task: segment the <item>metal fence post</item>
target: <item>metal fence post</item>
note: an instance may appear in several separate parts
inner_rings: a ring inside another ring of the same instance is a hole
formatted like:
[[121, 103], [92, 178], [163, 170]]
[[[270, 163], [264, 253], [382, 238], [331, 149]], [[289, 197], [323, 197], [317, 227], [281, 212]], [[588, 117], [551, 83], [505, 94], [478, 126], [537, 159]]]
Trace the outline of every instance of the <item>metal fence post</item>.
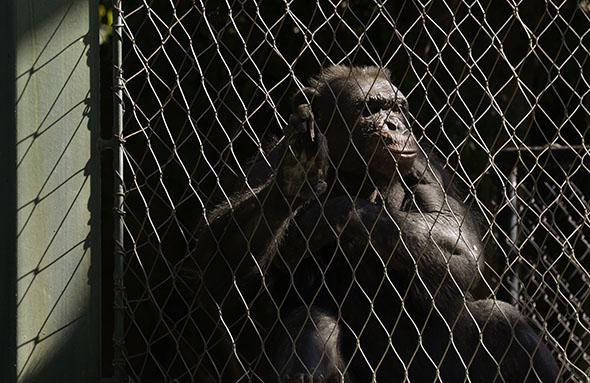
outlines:
[[114, 326], [113, 337], [114, 355], [113, 362], [115, 378], [118, 381], [123, 381], [126, 375], [125, 371], [124, 348], [124, 318], [125, 314], [124, 297], [124, 283], [123, 279], [124, 269], [124, 208], [123, 149], [123, 100], [122, 65], [122, 5], [120, 0], [114, 0], [113, 5], [114, 14], [113, 31], [113, 90], [114, 110], [113, 127], [114, 135], [114, 186], [114, 230], [113, 234], [114, 242], [114, 273], [113, 277], [114, 287]]
[[510, 266], [508, 280], [511, 298], [511, 303], [515, 305], [519, 304], [520, 287], [519, 270], [519, 253], [518, 248], [519, 226], [520, 225], [518, 211], [519, 207], [518, 192], [518, 166], [515, 164], [509, 175], [510, 179], [509, 201], [511, 208], [510, 226], [511, 254], [512, 255], [508, 261], [510, 262]]
[[100, 306], [99, 163], [97, 154], [98, 128], [98, 2], [85, 0], [48, 0], [31, 2], [9, 1], [3, 5], [0, 26], [6, 49], [0, 60], [2, 93], [7, 99], [2, 101], [0, 153], [0, 195], [4, 206], [0, 219], [0, 226], [3, 238], [0, 250], [0, 330], [1, 382], [98, 382], [100, 378]]

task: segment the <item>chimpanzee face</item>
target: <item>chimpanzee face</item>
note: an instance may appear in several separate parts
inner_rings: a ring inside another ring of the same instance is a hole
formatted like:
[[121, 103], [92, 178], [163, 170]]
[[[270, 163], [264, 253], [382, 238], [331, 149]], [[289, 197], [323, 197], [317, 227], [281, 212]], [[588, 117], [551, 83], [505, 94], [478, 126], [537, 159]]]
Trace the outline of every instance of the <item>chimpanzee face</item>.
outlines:
[[393, 177], [396, 173], [396, 169], [403, 174], [411, 167], [418, 150], [417, 144], [411, 132], [408, 120], [408, 103], [405, 97], [390, 81], [383, 77], [365, 76], [366, 77], [340, 78], [328, 84], [317, 102], [319, 113], [318, 120], [321, 128], [327, 136], [331, 160], [341, 169], [355, 171], [363, 167], [382, 176]]

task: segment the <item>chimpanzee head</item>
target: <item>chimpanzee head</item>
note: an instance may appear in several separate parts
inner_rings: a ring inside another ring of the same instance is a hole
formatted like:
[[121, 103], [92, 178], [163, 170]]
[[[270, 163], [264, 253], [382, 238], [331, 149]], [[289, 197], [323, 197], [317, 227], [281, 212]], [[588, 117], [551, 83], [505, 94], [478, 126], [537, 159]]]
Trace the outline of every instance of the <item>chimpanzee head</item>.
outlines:
[[410, 169], [417, 154], [418, 149], [417, 144], [411, 132], [408, 120], [408, 103], [404, 95], [391, 83], [389, 70], [375, 67], [349, 67], [336, 65], [326, 68], [316, 77], [310, 81], [310, 86], [295, 96], [293, 102], [295, 106], [305, 103], [311, 103], [314, 116], [319, 128], [327, 137], [331, 162], [340, 171], [358, 173], [368, 170], [372, 174], [389, 179], [397, 174], [396, 168], [402, 175]]

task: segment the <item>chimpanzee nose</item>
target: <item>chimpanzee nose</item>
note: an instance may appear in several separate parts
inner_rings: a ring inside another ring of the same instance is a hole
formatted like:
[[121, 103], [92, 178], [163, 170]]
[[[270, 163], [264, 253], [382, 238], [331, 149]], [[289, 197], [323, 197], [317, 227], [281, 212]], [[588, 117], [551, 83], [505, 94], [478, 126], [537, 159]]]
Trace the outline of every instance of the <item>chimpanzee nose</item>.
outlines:
[[398, 131], [402, 132], [408, 128], [402, 119], [396, 116], [389, 116], [385, 122], [384, 121], [383, 127], [388, 129], [389, 130], [394, 131]]

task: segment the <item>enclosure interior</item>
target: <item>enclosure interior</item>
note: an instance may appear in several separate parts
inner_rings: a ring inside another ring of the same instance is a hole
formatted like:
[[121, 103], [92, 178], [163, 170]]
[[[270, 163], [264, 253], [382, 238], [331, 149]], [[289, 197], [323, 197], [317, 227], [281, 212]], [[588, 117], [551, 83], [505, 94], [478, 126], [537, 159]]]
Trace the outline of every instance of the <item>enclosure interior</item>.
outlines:
[[[128, 0], [122, 1], [123, 73], [123, 100], [115, 102], [115, 113], [123, 110], [122, 177], [111, 179], [124, 187], [124, 208], [114, 216], [124, 221], [124, 267], [119, 277], [124, 281], [124, 305], [114, 312], [124, 323], [124, 331], [115, 334], [113, 348], [124, 352], [114, 363], [136, 381], [164, 381], [191, 373], [180, 349], [182, 325], [190, 322], [193, 303], [190, 274], [182, 266], [186, 257], [195, 257], [198, 229], [207, 213], [246, 185], [255, 158], [264, 158], [275, 141], [283, 136], [291, 112], [290, 97], [323, 68], [334, 64], [383, 66], [391, 71], [392, 81], [408, 98], [413, 132], [452, 175], [452, 185], [465, 195], [465, 204], [481, 217], [485, 250], [484, 281], [477, 294], [513, 303], [531, 322], [553, 353], [565, 379], [586, 380], [590, 374], [588, 296], [590, 292], [588, 200], [590, 193], [588, 92], [590, 5], [585, 1], [460, 1], [428, 2], [412, 1], [367, 2], [355, 1], [317, 2], [237, 1], [148, 1]], [[111, 60], [112, 38], [103, 44], [103, 60]], [[109, 279], [114, 263], [105, 261], [105, 279]], [[105, 374], [113, 373], [106, 351]], [[102, 199], [107, 212], [112, 204], [109, 196]], [[105, 114], [102, 126], [109, 126], [111, 115]], [[111, 329], [112, 319], [104, 318], [105, 328]], [[104, 70], [103, 85], [111, 76]], [[105, 246], [104, 254], [113, 252], [113, 247]], [[105, 169], [113, 159], [104, 160]]]

